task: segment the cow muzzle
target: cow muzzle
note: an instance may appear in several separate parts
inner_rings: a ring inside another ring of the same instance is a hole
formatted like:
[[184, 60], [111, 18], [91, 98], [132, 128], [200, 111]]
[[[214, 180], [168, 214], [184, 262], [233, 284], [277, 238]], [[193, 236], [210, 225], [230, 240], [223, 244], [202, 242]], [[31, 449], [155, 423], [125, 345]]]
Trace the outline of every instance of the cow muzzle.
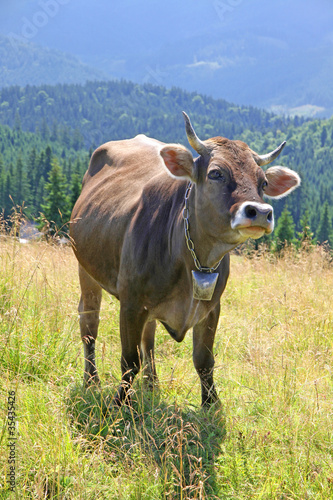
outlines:
[[238, 209], [232, 218], [231, 223], [231, 228], [238, 231], [242, 237], [257, 239], [266, 234], [270, 234], [274, 228], [274, 220], [273, 209], [271, 205], [263, 203], [251, 202], [244, 202]]

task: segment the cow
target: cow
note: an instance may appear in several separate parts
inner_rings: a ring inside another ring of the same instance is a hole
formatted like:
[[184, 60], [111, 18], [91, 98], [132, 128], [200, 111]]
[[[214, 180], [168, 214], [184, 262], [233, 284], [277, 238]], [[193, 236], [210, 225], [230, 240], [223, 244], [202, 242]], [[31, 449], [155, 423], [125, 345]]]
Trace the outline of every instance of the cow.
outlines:
[[113, 400], [114, 405], [130, 404], [131, 384], [140, 367], [144, 367], [144, 379], [149, 389], [158, 383], [154, 359], [154, 341], [156, 321], [161, 323], [174, 340], [181, 343], [187, 331], [193, 328], [193, 362], [200, 379], [202, 406], [209, 406], [219, 400], [213, 379], [214, 356], [213, 345], [220, 312], [220, 298], [226, 286], [229, 274], [229, 252], [249, 238], [259, 238], [274, 231], [273, 206], [263, 201], [263, 195], [275, 199], [288, 195], [301, 183], [297, 173], [285, 167], [273, 166], [264, 171], [261, 167], [270, 163], [282, 152], [285, 142], [269, 154], [259, 155], [243, 142], [218, 136], [203, 141], [198, 138], [187, 114], [183, 112], [188, 142], [199, 156], [194, 159], [190, 151], [181, 144], [169, 144], [141, 135], [125, 140], [107, 142], [94, 151], [88, 169], [83, 178], [82, 191], [73, 209], [70, 226], [70, 234], [74, 251], [78, 261], [81, 296], [79, 304], [80, 326], [85, 358], [84, 381], [86, 386], [100, 383], [95, 360], [95, 345], [98, 329], [102, 288], [120, 301], [121, 372], [122, 379]]

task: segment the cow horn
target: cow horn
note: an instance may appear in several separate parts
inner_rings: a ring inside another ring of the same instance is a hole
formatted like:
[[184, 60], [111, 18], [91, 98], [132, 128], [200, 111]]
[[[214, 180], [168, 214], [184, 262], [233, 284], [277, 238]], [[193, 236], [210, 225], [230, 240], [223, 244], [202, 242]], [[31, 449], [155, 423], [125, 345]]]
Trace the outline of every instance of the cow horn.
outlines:
[[263, 166], [268, 164], [275, 160], [277, 157], [281, 152], [286, 144], [286, 141], [283, 141], [280, 146], [273, 151], [267, 154], [263, 155], [254, 154], [254, 158], [258, 166]]
[[184, 120], [185, 120], [186, 133], [189, 143], [196, 152], [203, 156], [210, 154], [208, 149], [205, 145], [197, 136], [193, 128], [189, 118], [187, 114], [183, 111]]

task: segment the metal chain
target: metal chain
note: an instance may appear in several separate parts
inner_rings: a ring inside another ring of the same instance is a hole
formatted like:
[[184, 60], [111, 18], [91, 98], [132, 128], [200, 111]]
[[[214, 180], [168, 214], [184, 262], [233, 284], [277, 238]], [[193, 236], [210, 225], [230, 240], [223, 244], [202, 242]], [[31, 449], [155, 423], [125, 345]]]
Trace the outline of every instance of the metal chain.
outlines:
[[185, 199], [184, 208], [182, 214], [184, 222], [184, 227], [186, 243], [189, 250], [193, 258], [195, 266], [200, 272], [211, 273], [215, 271], [220, 265], [222, 258], [217, 264], [217, 265], [211, 268], [201, 266], [198, 258], [195, 252], [193, 240], [191, 239], [189, 229], [189, 215], [188, 200], [192, 186], [192, 182], [189, 182], [185, 194]]

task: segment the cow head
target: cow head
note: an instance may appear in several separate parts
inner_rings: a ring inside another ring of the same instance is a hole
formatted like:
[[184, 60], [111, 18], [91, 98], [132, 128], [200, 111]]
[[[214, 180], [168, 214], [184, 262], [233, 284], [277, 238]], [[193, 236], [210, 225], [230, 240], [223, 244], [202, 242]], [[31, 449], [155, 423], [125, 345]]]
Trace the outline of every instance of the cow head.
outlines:
[[175, 144], [170, 144], [163, 147], [160, 152], [169, 173], [179, 179], [188, 179], [195, 183], [195, 205], [199, 221], [205, 228], [207, 234], [213, 234], [230, 246], [235, 246], [251, 237], [256, 239], [273, 231], [274, 225], [273, 207], [263, 201], [263, 196], [275, 199], [283, 197], [287, 195], [300, 185], [300, 179], [297, 173], [285, 167], [277, 166], [271, 167], [264, 171], [261, 167], [270, 163], [279, 155], [284, 146], [285, 142], [272, 152], [261, 156], [251, 150], [249, 146], [241, 141], [217, 137], [202, 142], [197, 136], [187, 115], [183, 112], [185, 120], [187, 137], [194, 150], [199, 153], [199, 157], [193, 159], [192, 155], [185, 147]]

